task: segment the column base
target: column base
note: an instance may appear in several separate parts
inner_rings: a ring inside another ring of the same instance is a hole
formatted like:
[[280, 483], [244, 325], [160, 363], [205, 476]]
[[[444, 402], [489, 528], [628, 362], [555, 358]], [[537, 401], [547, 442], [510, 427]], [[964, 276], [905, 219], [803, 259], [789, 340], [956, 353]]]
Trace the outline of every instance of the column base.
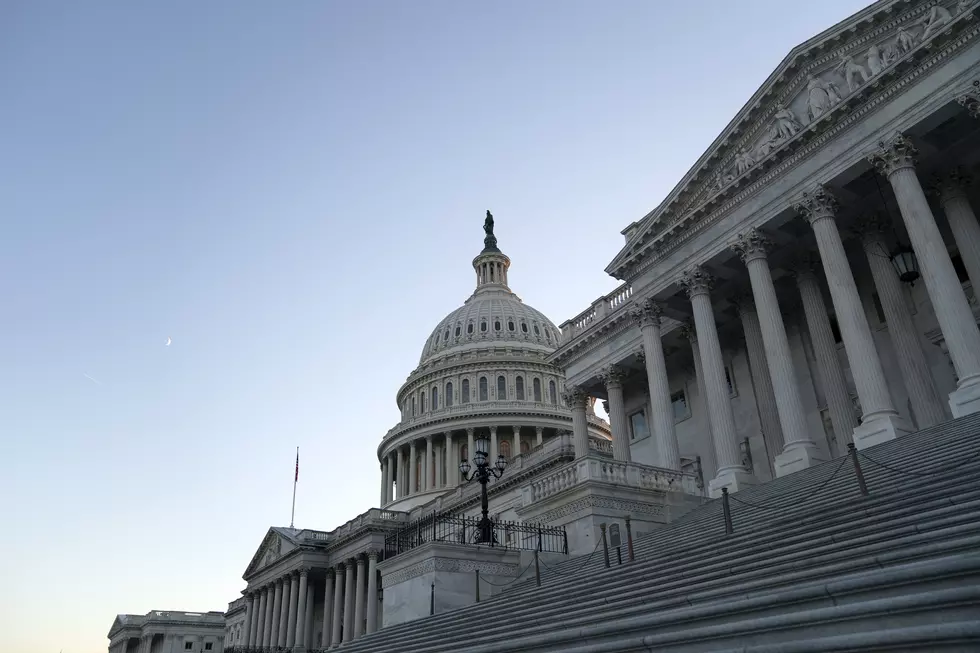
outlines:
[[855, 447], [859, 450], [868, 448], [884, 442], [894, 440], [915, 430], [910, 423], [895, 413], [883, 413], [870, 418], [864, 418], [863, 423], [856, 427], [853, 432], [853, 440]]
[[956, 390], [949, 395], [949, 405], [954, 419], [977, 412], [980, 412], [980, 377], [974, 376], [961, 380]]
[[777, 455], [774, 460], [775, 474], [777, 478], [805, 469], [828, 460], [827, 456], [812, 442], [798, 442], [787, 444], [782, 453]]
[[749, 486], [757, 485], [759, 483], [752, 473], [748, 472], [743, 468], [737, 468], [720, 469], [717, 476], [709, 482], [709, 497], [716, 498], [721, 496], [723, 488], [727, 488], [731, 494]]

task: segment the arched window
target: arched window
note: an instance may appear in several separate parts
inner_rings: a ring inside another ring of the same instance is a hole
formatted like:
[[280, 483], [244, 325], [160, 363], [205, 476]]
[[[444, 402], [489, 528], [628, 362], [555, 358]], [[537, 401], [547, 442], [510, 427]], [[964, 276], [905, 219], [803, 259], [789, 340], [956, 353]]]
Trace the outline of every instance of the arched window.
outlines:
[[438, 388], [434, 387], [431, 390], [431, 410], [436, 411], [438, 408]]
[[424, 390], [420, 392], [419, 401], [420, 413], [424, 413], [426, 410], [426, 398]]
[[480, 377], [479, 382], [479, 401], [488, 401], [488, 382], [486, 377]]
[[484, 320], [485, 321], [481, 321], [481, 323], [480, 328], [481, 332], [487, 332], [488, 329], [488, 325], [486, 321]]
[[552, 404], [558, 404], [557, 397], [557, 387], [555, 381], [551, 380], [549, 383], [549, 399]]
[[542, 397], [541, 382], [539, 378], [533, 378], [533, 400], [536, 402], [542, 402]]
[[508, 330], [512, 332], [516, 331], [515, 327], [515, 323], [512, 321], [514, 320], [509, 320], [508, 323]]
[[458, 325], [457, 324], [455, 331], [455, 336], [456, 338], [460, 337], [461, 333], [461, 327]]
[[413, 417], [416, 416], [416, 398], [412, 395], [411, 402], [411, 413]]
[[450, 336], [450, 329], [447, 327], [444, 333], [443, 340], [443, 341], [448, 343]]
[[467, 325], [467, 334], [472, 334], [473, 332], [473, 326], [472, 322]]
[[463, 379], [461, 385], [461, 403], [469, 403], [470, 399], [470, 384], [468, 379]]
[[531, 447], [530, 443], [526, 440], [521, 441], [521, 454], [525, 454], [530, 452]]
[[494, 330], [496, 331], [500, 331], [501, 329], [501, 323], [499, 320], [495, 320], [494, 323]]
[[528, 333], [528, 328], [527, 323], [522, 321], [521, 324], [521, 328], [523, 333]]
[[452, 407], [453, 403], [453, 385], [451, 381], [446, 383], [445, 390], [444, 403], [445, 407]]
[[[551, 340], [551, 334], [550, 329], [545, 328], [545, 333], [546, 339], [550, 342]], [[447, 332], [447, 338], [446, 338], [448, 341], [448, 334]]]
[[521, 401], [525, 400], [525, 387], [524, 378], [521, 376], [517, 376], [515, 384], [516, 384], [516, 399]]
[[506, 379], [503, 375], [497, 377], [497, 400], [505, 400], [507, 393], [506, 383]]
[[511, 446], [510, 442], [505, 440], [498, 444], [498, 453], [508, 459], [511, 457]]
[[540, 336], [540, 330], [537, 324], [535, 324], [533, 325], [534, 333], [536, 336]]

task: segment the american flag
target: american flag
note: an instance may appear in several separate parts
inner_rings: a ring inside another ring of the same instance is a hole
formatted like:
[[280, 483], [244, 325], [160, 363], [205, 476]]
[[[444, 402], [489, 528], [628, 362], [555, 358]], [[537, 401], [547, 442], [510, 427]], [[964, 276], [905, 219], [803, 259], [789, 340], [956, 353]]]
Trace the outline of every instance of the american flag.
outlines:
[[294, 482], [298, 482], [299, 462], [298, 447], [297, 449], [296, 458]]

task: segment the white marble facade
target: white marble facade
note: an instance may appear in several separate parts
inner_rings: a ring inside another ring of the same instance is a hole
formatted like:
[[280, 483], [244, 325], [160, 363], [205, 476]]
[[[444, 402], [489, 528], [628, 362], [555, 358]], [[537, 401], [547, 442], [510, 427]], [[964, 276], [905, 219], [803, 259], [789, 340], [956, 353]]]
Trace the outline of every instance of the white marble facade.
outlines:
[[221, 612], [202, 613], [156, 610], [143, 615], [120, 614], [115, 618], [107, 636], [109, 640], [109, 653], [219, 653], [225, 651], [225, 615]]

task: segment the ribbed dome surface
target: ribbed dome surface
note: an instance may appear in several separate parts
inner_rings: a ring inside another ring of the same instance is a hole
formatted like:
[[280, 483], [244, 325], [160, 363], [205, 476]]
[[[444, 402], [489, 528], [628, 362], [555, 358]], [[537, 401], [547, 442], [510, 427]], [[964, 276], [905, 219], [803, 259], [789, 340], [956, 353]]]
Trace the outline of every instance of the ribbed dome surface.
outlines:
[[468, 299], [463, 305], [446, 316], [435, 328], [424, 346], [420, 359], [420, 365], [435, 357], [454, 350], [484, 344], [512, 344], [516, 346], [541, 348], [550, 351], [556, 349], [560, 343], [560, 332], [545, 315], [524, 303], [513, 293], [503, 289], [493, 290], [483, 288]]

